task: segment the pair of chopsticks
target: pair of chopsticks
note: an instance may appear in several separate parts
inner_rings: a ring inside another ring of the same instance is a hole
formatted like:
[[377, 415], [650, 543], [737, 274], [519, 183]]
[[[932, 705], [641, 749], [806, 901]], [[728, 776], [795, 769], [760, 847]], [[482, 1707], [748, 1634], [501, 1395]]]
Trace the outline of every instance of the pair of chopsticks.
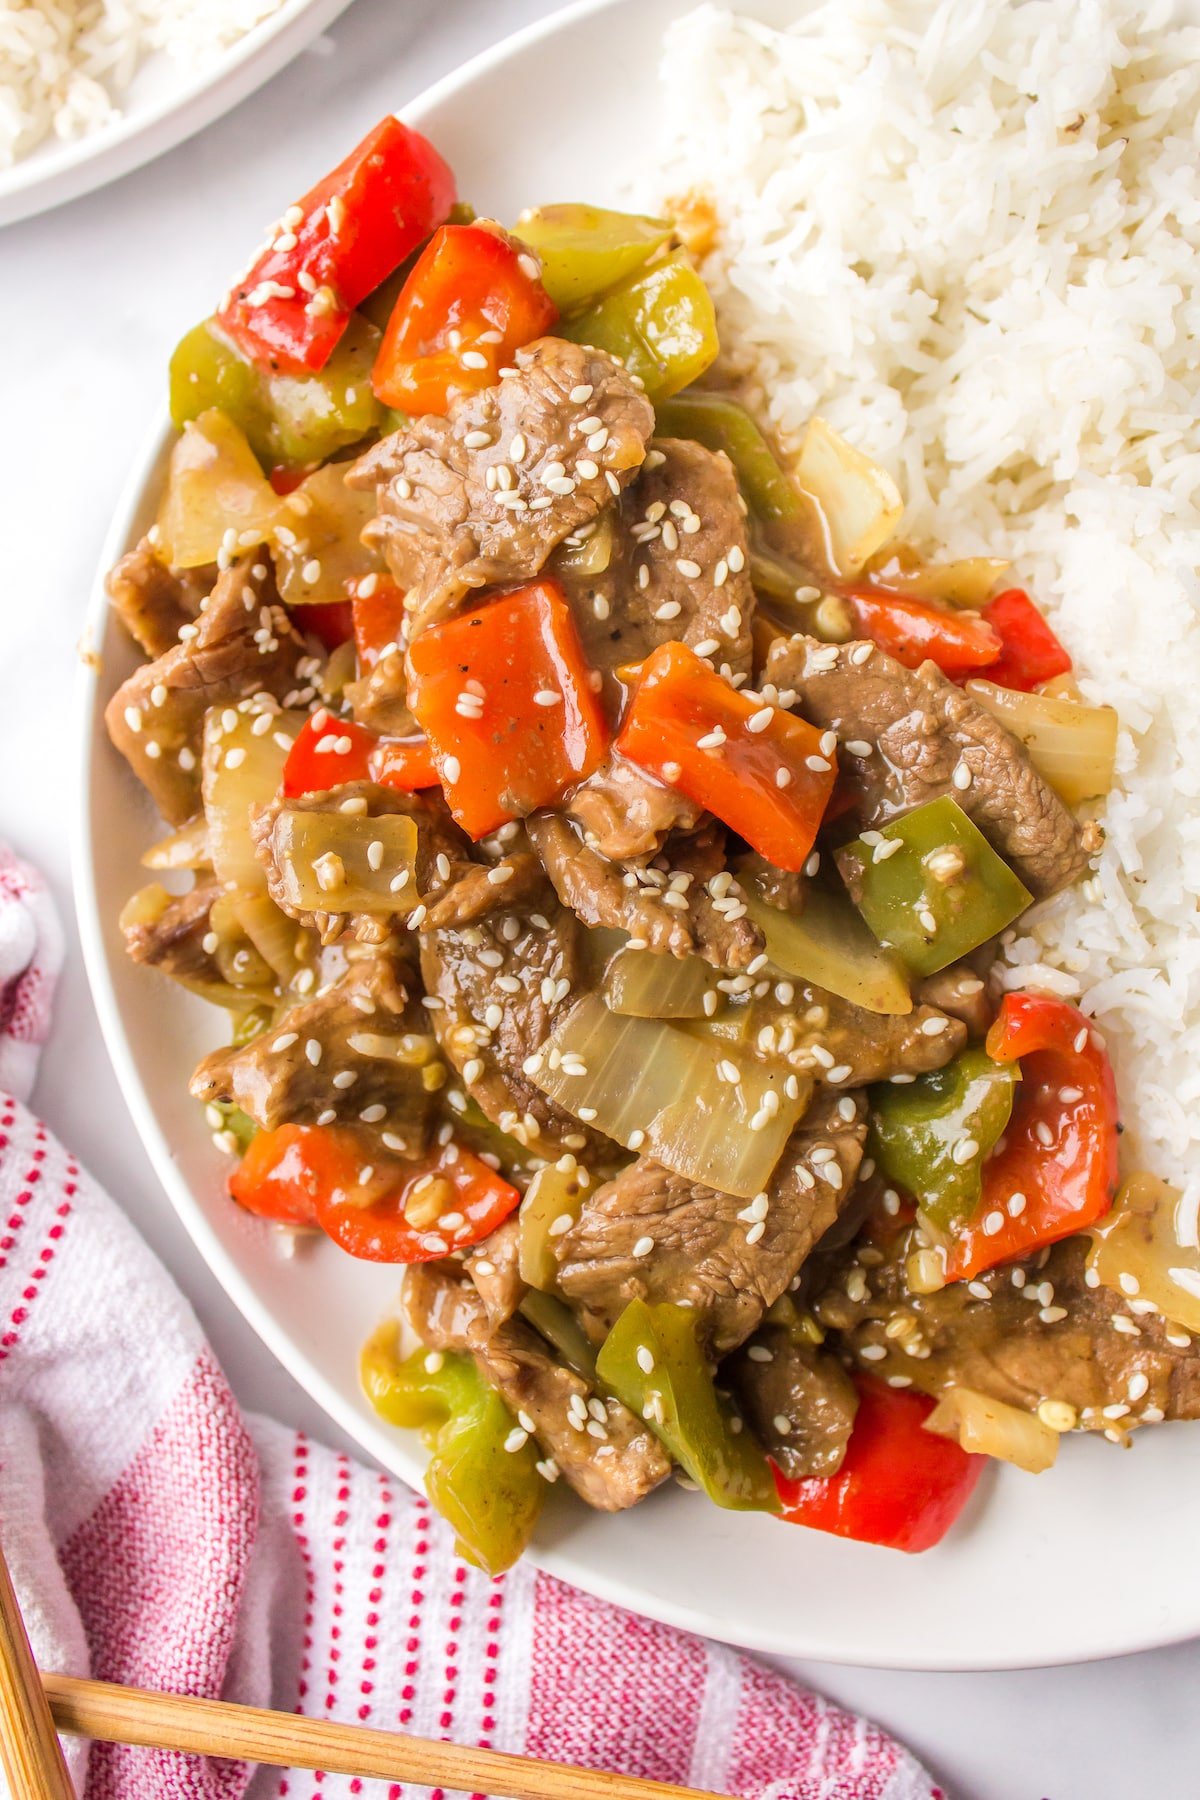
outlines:
[[114, 1684], [38, 1672], [5, 1559], [0, 1551], [0, 1755], [14, 1800], [77, 1800], [58, 1739], [58, 1732], [114, 1743], [184, 1751], [281, 1767], [299, 1767], [528, 1800], [713, 1800], [713, 1795], [685, 1787], [236, 1704], [128, 1688]]

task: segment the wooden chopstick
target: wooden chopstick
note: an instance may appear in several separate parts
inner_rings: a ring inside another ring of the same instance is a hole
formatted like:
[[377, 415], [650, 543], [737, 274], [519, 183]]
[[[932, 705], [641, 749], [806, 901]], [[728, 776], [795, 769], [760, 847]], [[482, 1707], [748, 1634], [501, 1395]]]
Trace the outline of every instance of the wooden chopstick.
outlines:
[[0, 1758], [7, 1776], [12, 1800], [75, 1800], [75, 1795], [6, 1562], [0, 1551]]
[[[180, 1750], [283, 1767], [300, 1767], [508, 1797], [512, 1800], [714, 1800], [710, 1792], [504, 1753], [220, 1701], [159, 1693], [62, 1675], [44, 1674], [41, 1679], [58, 1730], [101, 1741]], [[58, 1789], [27, 1789], [31, 1800], [58, 1800]]]

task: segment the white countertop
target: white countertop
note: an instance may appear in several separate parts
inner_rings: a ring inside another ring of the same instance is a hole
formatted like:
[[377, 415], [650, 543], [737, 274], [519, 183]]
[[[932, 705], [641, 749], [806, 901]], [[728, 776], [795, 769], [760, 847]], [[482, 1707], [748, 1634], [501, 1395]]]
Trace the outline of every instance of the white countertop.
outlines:
[[[86, 199], [0, 233], [0, 505], [5, 547], [0, 643], [0, 831], [48, 872], [68, 926], [68, 960], [56, 1021], [37, 1096], [40, 1111], [126, 1208], [191, 1298], [242, 1402], [333, 1440], [338, 1434], [268, 1354], [221, 1292], [168, 1207], [135, 1136], [101, 1045], [71, 921], [67, 840], [74, 785], [74, 652], [94, 560], [124, 473], [164, 398], [166, 358], [182, 330], [211, 308], [215, 275], [237, 266], [295, 184], [295, 155], [312, 130], [334, 160], [370, 121], [511, 30], [554, 9], [551, 0], [358, 0], [330, 32], [257, 96], [158, 163]], [[1135, 1800], [1200, 1793], [1199, 1642], [1119, 1661], [1025, 1674], [915, 1675], [810, 1665], [795, 1670], [835, 1699], [860, 1707], [907, 1739], [955, 1800]], [[1045, 1603], [1069, 1606], [1072, 1583], [1104, 1579], [1101, 1570], [1064, 1568], [1060, 1588]], [[1121, 1530], [1154, 1530], [1152, 1521], [1114, 1521], [1114, 1555]]]

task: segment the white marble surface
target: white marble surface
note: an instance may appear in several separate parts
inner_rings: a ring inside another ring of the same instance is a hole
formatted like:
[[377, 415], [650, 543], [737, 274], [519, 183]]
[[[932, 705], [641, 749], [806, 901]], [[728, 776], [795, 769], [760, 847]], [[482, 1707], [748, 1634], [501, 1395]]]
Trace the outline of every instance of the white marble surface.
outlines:
[[[333, 159], [372, 119], [513, 29], [554, 9], [547, 0], [358, 0], [329, 34], [256, 97], [164, 160], [91, 197], [0, 234], [0, 511], [4, 546], [0, 620], [0, 831], [48, 870], [68, 923], [69, 963], [37, 1100], [45, 1116], [122, 1202], [192, 1299], [243, 1402], [335, 1437], [313, 1405], [270, 1358], [222, 1294], [168, 1209], [136, 1139], [101, 1046], [71, 923], [67, 832], [73, 789], [73, 659], [90, 572], [122, 475], [162, 400], [166, 359], [181, 330], [209, 309], [221, 272], [234, 267], [294, 185], [298, 154], [313, 168]], [[956, 1800], [1139, 1800], [1200, 1794], [1199, 1642], [1120, 1661], [1026, 1674], [913, 1675], [812, 1665], [796, 1670], [831, 1696], [864, 1709], [908, 1739]], [[1029, 1595], [1029, 1610], [1070, 1605], [1072, 1584], [1103, 1579], [1102, 1570], [1066, 1568], [1053, 1595]], [[1114, 1555], [1123, 1530], [1153, 1529], [1153, 1521], [1114, 1521]]]

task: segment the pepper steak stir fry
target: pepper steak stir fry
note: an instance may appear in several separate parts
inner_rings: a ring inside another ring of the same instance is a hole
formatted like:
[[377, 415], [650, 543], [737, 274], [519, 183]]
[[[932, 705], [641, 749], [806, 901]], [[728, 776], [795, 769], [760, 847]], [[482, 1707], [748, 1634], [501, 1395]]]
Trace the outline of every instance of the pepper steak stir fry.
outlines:
[[1117, 720], [1078, 696], [1067, 651], [1000, 562], [931, 562], [895, 539], [902, 505], [890, 480], [816, 418], [789, 459], [763, 433], [720, 364], [713, 307], [691, 258], [709, 227], [695, 204], [673, 224], [570, 204], [524, 214], [511, 234], [470, 214], [433, 147], [390, 118], [283, 219], [216, 315], [183, 339], [170, 367], [176, 441], [155, 527], [109, 578], [113, 604], [148, 658], [108, 706], [110, 735], [173, 830], [144, 861], [193, 878], [186, 893], [143, 887], [121, 918], [129, 953], [231, 1012], [234, 1036], [191, 1079], [223, 1147], [240, 1155], [229, 1189], [251, 1213], [326, 1233], [351, 1255], [405, 1265], [406, 1355], [393, 1321], [365, 1349], [363, 1381], [384, 1416], [427, 1433], [430, 1491], [475, 1559], [499, 1570], [528, 1542], [546, 1484], [561, 1477], [596, 1508], [629, 1507], [678, 1470], [716, 1501], [915, 1551], [938, 1541], [991, 1453], [1037, 1471], [1075, 1426], [1123, 1439], [1134, 1425], [1198, 1412], [1200, 1302], [1180, 1286], [1171, 1189], [1142, 1173], [1118, 1190], [1116, 1090], [1102, 1039], [1076, 1009], [1048, 993], [1000, 991], [996, 942], [1028, 906], [1083, 878], [1102, 832], [1078, 810], [1110, 787]]

